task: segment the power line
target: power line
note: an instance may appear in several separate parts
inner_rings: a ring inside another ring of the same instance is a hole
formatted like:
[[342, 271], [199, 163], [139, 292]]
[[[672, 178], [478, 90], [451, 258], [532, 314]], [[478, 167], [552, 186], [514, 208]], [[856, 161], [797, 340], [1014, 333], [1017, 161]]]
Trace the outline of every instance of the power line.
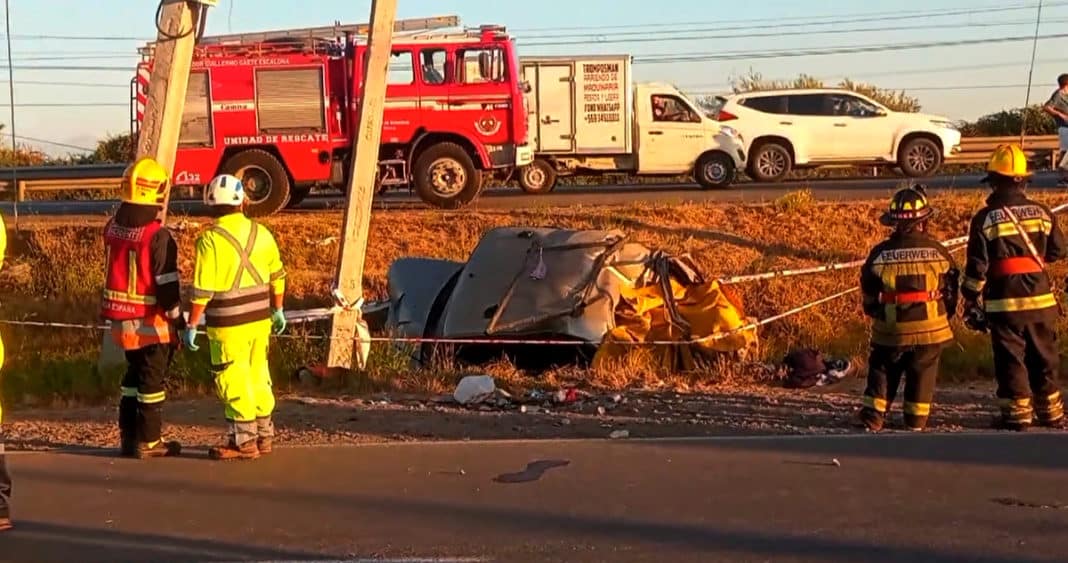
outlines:
[[[909, 92], [926, 91], [954, 91], [977, 90], [1025, 88], [1027, 84], [1019, 83], [1021, 84], [985, 84], [971, 85], [949, 86], [925, 86], [909, 87], [887, 86], [879, 86], [880, 90]], [[689, 94], [698, 95], [720, 95], [726, 93], [722, 90], [718, 91], [710, 90], [697, 90], [680, 87], [679, 89]], [[782, 89], [789, 89], [793, 90], [793, 88], [786, 87]], [[731, 85], [725, 85], [729, 89]]]
[[[677, 32], [663, 32], [663, 35], [646, 37], [591, 39], [571, 41], [526, 42], [516, 41], [522, 47], [573, 46], [586, 45], [597, 45], [684, 41], [737, 40], [739, 36], [734, 33], [714, 35], [681, 35]], [[945, 29], [947, 24], [913, 24], [909, 25], [817, 30], [774, 31], [754, 32], [746, 33], [745, 39], [769, 37], [806, 36], [821, 35], [841, 35], [857, 33], [873, 33], [899, 31], [911, 31], [927, 29]], [[991, 28], [1030, 25], [1034, 22], [1024, 21], [1012, 21], [1010, 22], [963, 22], [952, 25], [955, 29], [970, 28]], [[1068, 22], [1068, 18], [1048, 19], [1043, 23], [1059, 23]], [[774, 29], [778, 26], [772, 25], [762, 29]]]
[[[803, 16], [779, 18], [779, 23], [769, 25], [766, 18], [693, 22], [656, 23], [607, 26], [588, 26], [537, 28], [514, 28], [513, 31], [593, 31], [662, 28], [667, 30], [661, 33], [693, 32], [698, 30], [681, 28], [696, 26], [716, 26], [707, 31], [741, 31], [751, 29], [770, 29], [794, 27], [838, 25], [846, 23], [862, 23], [911, 20], [962, 15], [969, 16], [1035, 9], [1036, 3], [1027, 3], [1007, 6], [993, 6], [985, 8], [931, 10], [902, 14], [899, 10], [893, 11], [862, 13], [845, 16], [838, 14], [825, 14], [818, 16]], [[49, 34], [10, 34], [13, 40], [118, 41], [150, 42], [155, 38], [139, 36], [61, 35]], [[547, 39], [582, 38], [590, 33], [577, 33], [563, 34], [549, 33], [528, 36], [532, 38]], [[639, 35], [649, 32], [635, 32], [619, 31], [614, 35]], [[1068, 5], [1068, 1], [1049, 2], [1048, 7]], [[724, 23], [735, 24], [752, 23], [748, 26], [723, 26]]]
[[[24, 140], [51, 145], [54, 146], [79, 150], [89, 152], [93, 152], [97, 149], [93, 149], [50, 140], [18, 135], [15, 140]], [[12, 137], [11, 133], [0, 132], [0, 135], [3, 135], [7, 137]]]
[[[872, 77], [913, 75], [918, 74], [945, 73], [967, 70], [982, 70], [1011, 67], [1021, 67], [1022, 63], [1019, 60], [972, 65], [963, 65], [936, 67], [927, 67], [907, 69], [900, 69], [876, 72], [863, 72], [859, 74], [849, 76], [841, 75], [812, 76], [815, 80], [826, 81], [840, 80], [848, 78], [856, 80], [866, 80]], [[689, 84], [679, 87], [684, 89], [730, 87], [732, 83], [726, 82], [718, 82], [714, 83], [697, 83]], [[1036, 65], [1043, 64], [1063, 64], [1063, 59], [1042, 59], [1036, 61]], [[785, 79], [778, 79], [766, 78], [770, 81], [792, 80], [793, 76]]]
[[[25, 80], [16, 80], [15, 85], [45, 85], [52, 86], [75, 87], [100, 88], [119, 88], [128, 90], [130, 88], [129, 84], [110, 84], [100, 83], [78, 82], [43, 81]], [[4, 84], [8, 82], [7, 80], [0, 80], [0, 84]]]
[[[99, 72], [123, 72], [132, 73], [136, 70], [131, 66], [83, 66], [61, 65], [15, 65], [13, 69], [35, 71], [76, 71]], [[9, 65], [0, 65], [0, 69], [7, 69]]]
[[[822, 47], [784, 51], [744, 51], [704, 53], [685, 55], [660, 54], [634, 58], [635, 64], [653, 64], [720, 61], [754, 59], [795, 58], [793, 57], [865, 53], [898, 50], [907, 50], [1005, 43], [1036, 40], [1034, 36], [1014, 36], [1010, 37], [891, 44], [859, 45]], [[1040, 35], [1038, 39], [1056, 39], [1068, 37], [1068, 33]]]
[[[27, 103], [15, 102], [14, 107], [21, 107], [55, 108], [60, 107], [130, 107], [130, 103], [106, 102], [95, 102], [53, 103]], [[11, 102], [0, 102], [0, 105], [9, 106]]]
[[[973, 7], [969, 9], [945, 9], [911, 12], [909, 16], [903, 16], [900, 9], [891, 11], [854, 13], [850, 14], [829, 14], [783, 17], [776, 18], [780, 22], [798, 22], [792, 25], [834, 25], [862, 21], [877, 21], [886, 17], [917, 17], [921, 18], [940, 17], [955, 15], [968, 15], [1033, 9], [1038, 5], [1034, 3], [1007, 5], [990, 5], [986, 7]], [[512, 28], [512, 31], [590, 31], [666, 28], [676, 31], [688, 26], [701, 26], [751, 23], [760, 26], [767, 25], [768, 18], [756, 18], [727, 20], [629, 24], [618, 25], [594, 26], [586, 25], [582, 26], [564, 27]], [[1057, 2], [1049, 5], [1065, 5], [1065, 2]], [[751, 28], [724, 28], [719, 29], [747, 29]], [[567, 35], [555, 35], [559, 38]]]

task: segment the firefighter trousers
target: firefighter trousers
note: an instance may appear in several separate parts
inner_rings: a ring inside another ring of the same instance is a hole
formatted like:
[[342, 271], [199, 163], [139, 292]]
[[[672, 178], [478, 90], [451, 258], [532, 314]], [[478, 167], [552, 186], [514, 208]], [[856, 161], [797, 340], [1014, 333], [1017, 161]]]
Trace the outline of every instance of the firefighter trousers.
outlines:
[[138, 443], [152, 444], [161, 440], [162, 420], [162, 408], [166, 399], [165, 388], [165, 377], [173, 359], [175, 348], [172, 344], [155, 344], [138, 349], [126, 351], [127, 369], [121, 383], [122, 395], [119, 408], [119, 426], [123, 449], [129, 454]]
[[1014, 424], [1030, 425], [1036, 415], [1040, 424], [1054, 423], [1064, 418], [1064, 407], [1057, 381], [1060, 361], [1055, 323], [1055, 319], [1023, 323], [999, 320], [995, 322], [991, 319], [990, 328], [997, 389], [996, 393], [1003, 421]]
[[[13, 487], [11, 478], [6, 465], [5, 444], [2, 422], [3, 414], [2, 405], [0, 405], [0, 518], [10, 518], [10, 500]], [[2, 340], [0, 338], [0, 366], [3, 365], [5, 352]]]
[[903, 347], [890, 347], [873, 344], [870, 351], [867, 387], [864, 393], [864, 403], [867, 414], [880, 422], [884, 421], [896, 396], [903, 376], [905, 380], [904, 423], [910, 429], [924, 429], [930, 415], [943, 344]]
[[233, 444], [239, 446], [258, 438], [271, 438], [274, 434], [272, 418], [275, 402], [268, 362], [268, 349], [271, 330], [270, 319], [233, 327], [209, 330], [209, 339], [212, 367], [217, 393], [225, 408], [225, 415], [229, 425], [229, 438]]
[[3, 438], [0, 434], [0, 518], [10, 518], [10, 500], [13, 486], [11, 478], [6, 465], [6, 457], [3, 451]]

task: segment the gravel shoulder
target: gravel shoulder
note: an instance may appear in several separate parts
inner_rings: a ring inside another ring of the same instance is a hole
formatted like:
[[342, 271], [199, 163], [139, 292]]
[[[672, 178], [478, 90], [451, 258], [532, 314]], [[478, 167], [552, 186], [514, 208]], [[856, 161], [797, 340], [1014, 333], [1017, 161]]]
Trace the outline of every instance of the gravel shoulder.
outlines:
[[[484, 404], [470, 408], [454, 404], [449, 397], [379, 396], [360, 398], [329, 398], [300, 395], [279, 396], [276, 419], [278, 445], [348, 444], [422, 440], [478, 440], [618, 437], [622, 433], [631, 438], [736, 435], [805, 434], [836, 434], [860, 432], [853, 423], [864, 381], [850, 380], [831, 388], [799, 391], [763, 386], [718, 388], [709, 393], [672, 393], [634, 392], [617, 395], [592, 395], [567, 404], [556, 404], [552, 398], [521, 405]], [[8, 413], [4, 429], [9, 450], [48, 450], [70, 448], [116, 448], [118, 441], [115, 405], [90, 407], [22, 410]], [[987, 429], [996, 409], [991, 384], [945, 387], [938, 391], [931, 427], [932, 433]], [[214, 445], [221, 439], [225, 423], [219, 403], [211, 398], [168, 402], [165, 413], [166, 435], [193, 449]], [[900, 428], [900, 400], [890, 428]]]

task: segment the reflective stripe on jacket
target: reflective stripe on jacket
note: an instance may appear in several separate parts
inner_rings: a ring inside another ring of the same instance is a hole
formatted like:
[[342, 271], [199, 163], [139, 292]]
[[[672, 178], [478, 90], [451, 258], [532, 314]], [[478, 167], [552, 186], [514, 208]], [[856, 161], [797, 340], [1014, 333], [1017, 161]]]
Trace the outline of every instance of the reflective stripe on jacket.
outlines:
[[155, 291], [156, 283], [151, 262], [151, 245], [153, 238], [163, 225], [158, 220], [141, 227], [125, 227], [112, 220], [105, 226], [104, 237], [107, 250], [107, 268], [101, 315], [104, 319], [116, 321], [132, 320], [154, 316], [157, 312]]
[[939, 242], [921, 232], [895, 233], [890, 238], [874, 247], [862, 268], [860, 280], [865, 314], [872, 318], [872, 343], [884, 346], [897, 347], [940, 344], [953, 340], [954, 336], [948, 321], [955, 312], [957, 304], [957, 273], [953, 259]]
[[209, 328], [233, 327], [268, 319], [271, 314], [271, 295], [284, 293], [284, 270], [275, 240], [267, 229], [237, 212], [220, 218], [216, 224], [198, 238], [192, 302], [206, 305], [205, 320]]
[[[178, 273], [175, 255], [173, 263], [160, 257], [167, 246], [175, 244], [159, 221], [154, 220], [139, 227], [124, 226], [119, 222], [130, 218], [118, 215], [108, 223], [105, 232], [105, 241], [108, 253], [107, 275], [101, 316], [111, 322], [112, 341], [124, 350], [137, 350], [151, 345], [174, 343], [175, 336], [172, 324], [178, 320], [181, 313], [177, 296]], [[167, 288], [172, 295], [162, 303], [158, 302], [161, 288]], [[170, 307], [165, 312], [162, 307]]]
[[[1063, 259], [1068, 253], [1065, 236], [1058, 226], [1054, 215], [1046, 206], [1028, 199], [1021, 189], [999, 189], [988, 198], [987, 205], [976, 214], [971, 221], [962, 292], [968, 300], [977, 300], [981, 295], [984, 309], [995, 318], [1006, 315], [1023, 322], [1048, 317], [1055, 314], [1057, 303], [1049, 277], [1040, 263], [1034, 260], [1023, 236], [1027, 236], [1042, 260], [1047, 264]], [[1009, 214], [1003, 210], [1007, 207], [1015, 215], [1024, 233], [1020, 233]]]

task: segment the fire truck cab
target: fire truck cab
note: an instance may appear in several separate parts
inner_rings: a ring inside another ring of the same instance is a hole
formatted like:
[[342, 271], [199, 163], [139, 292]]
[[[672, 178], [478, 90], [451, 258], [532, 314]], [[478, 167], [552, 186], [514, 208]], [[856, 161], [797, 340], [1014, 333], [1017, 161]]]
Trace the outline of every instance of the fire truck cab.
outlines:
[[[263, 216], [300, 203], [314, 187], [347, 188], [364, 72], [367, 24], [208, 37], [201, 39], [195, 53], [186, 98], [173, 179], [175, 186], [204, 186], [215, 174], [228, 173], [242, 178], [250, 199], [249, 214]], [[476, 199], [487, 176], [506, 175], [532, 161], [532, 149], [528, 145], [525, 100], [514, 42], [499, 25], [459, 31], [432, 31], [459, 25], [459, 18], [452, 16], [396, 21], [384, 115], [377, 190], [409, 187], [426, 203], [443, 208], [460, 208]], [[154, 45], [142, 49], [143, 58], [133, 85], [135, 137], [143, 115]]]

